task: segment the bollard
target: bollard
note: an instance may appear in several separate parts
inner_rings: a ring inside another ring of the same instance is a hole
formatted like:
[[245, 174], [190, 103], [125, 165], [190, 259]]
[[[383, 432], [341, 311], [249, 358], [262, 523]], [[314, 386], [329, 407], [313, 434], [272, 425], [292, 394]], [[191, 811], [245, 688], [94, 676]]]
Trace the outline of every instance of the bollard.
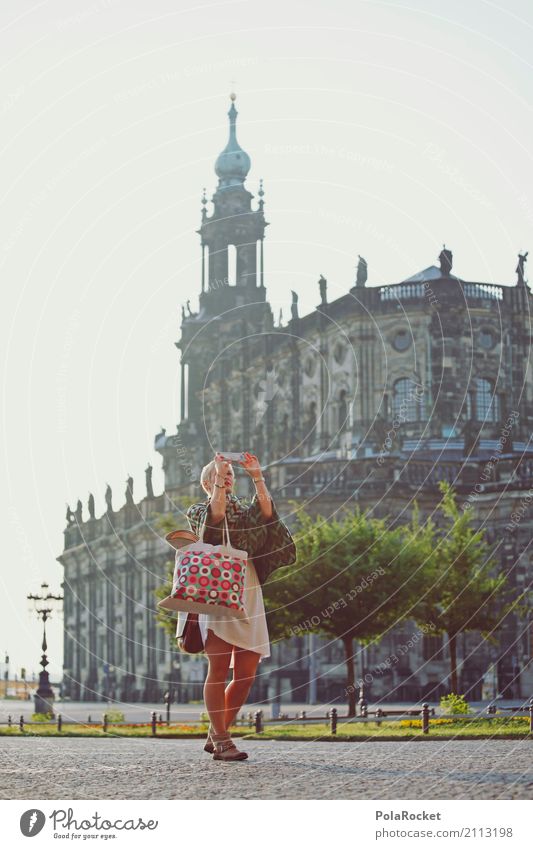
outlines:
[[330, 713], [331, 721], [331, 734], [334, 735], [337, 733], [337, 710], [336, 708], [332, 708]]
[[383, 711], [379, 706], [376, 710], [375, 714], [376, 718], [376, 725], [379, 726], [381, 725], [380, 717], [384, 716], [383, 715]]
[[104, 713], [103, 716], [103, 732], [106, 733], [107, 733], [108, 727], [108, 718], [106, 713]]
[[530, 725], [530, 733], [533, 733], [533, 698], [531, 698], [529, 704]]
[[422, 710], [422, 730], [424, 734], [429, 734], [429, 707], [428, 703], [423, 703]]
[[255, 714], [255, 733], [259, 733], [263, 732], [263, 720], [262, 722], [263, 715], [261, 710], [258, 710]]
[[151, 714], [151, 730], [152, 736], [156, 736], [156, 728], [157, 716], [156, 711], [152, 711]]
[[362, 697], [359, 701], [360, 711], [360, 716], [365, 718], [368, 717], [368, 704], [366, 700]]
[[57, 718], [57, 731], [60, 732], [62, 731], [62, 717], [61, 713], [58, 713]]
[[12, 716], [10, 715], [8, 715], [8, 727], [11, 728], [12, 726]]
[[159, 721], [160, 723], [164, 720], [162, 720], [162, 715], [160, 712], [159, 717]]
[[166, 722], [167, 728], [170, 724], [170, 707], [172, 699], [172, 692], [169, 688], [164, 694], [163, 699], [166, 705]]
[[22, 733], [24, 730], [24, 718], [22, 714], [20, 717], [19, 724], [19, 728]]
[[248, 714], [248, 727], [251, 728], [253, 724], [253, 713], [250, 711]]
[[88, 717], [88, 724], [91, 724], [92, 721], [91, 716], [90, 714]]

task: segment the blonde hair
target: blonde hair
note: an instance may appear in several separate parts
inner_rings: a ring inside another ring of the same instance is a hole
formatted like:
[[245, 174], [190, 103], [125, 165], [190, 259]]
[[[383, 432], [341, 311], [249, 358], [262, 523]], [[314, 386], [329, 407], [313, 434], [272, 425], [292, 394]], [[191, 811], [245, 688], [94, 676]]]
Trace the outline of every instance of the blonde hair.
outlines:
[[210, 462], [203, 467], [201, 473], [200, 478], [200, 482], [202, 487], [206, 492], [208, 491], [205, 486], [205, 482], [208, 481], [211, 483], [213, 482], [215, 467], [215, 461], [211, 460]]
[[205, 484], [208, 480], [212, 485], [214, 480], [215, 472], [215, 460], [211, 460], [210, 462], [203, 467], [201, 473], [200, 477], [200, 481], [201, 485], [205, 492], [209, 494], [209, 490], [206, 488]]

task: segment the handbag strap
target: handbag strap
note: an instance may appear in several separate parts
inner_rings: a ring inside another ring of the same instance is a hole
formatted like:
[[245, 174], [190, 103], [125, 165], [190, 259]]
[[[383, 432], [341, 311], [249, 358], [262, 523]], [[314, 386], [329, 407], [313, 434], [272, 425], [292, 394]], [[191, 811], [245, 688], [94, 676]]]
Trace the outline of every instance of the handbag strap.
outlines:
[[[229, 528], [226, 513], [224, 513], [224, 525], [222, 529], [222, 544], [230, 548], [230, 539]], [[206, 514], [201, 526], [200, 525], [199, 541], [203, 543], [204, 541], [204, 534], [206, 525], [207, 517], [207, 509]]]

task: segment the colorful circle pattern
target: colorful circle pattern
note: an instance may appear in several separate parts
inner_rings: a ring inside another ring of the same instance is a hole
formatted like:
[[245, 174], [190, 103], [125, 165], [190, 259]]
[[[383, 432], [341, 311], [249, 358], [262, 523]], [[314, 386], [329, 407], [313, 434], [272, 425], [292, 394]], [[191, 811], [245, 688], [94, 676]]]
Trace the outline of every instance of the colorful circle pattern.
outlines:
[[225, 606], [232, 609], [243, 610], [242, 595], [244, 585], [245, 561], [240, 558], [229, 559], [214, 551], [212, 555], [196, 550], [188, 550], [178, 558], [175, 571], [172, 597], [190, 602], [194, 601], [201, 604]]

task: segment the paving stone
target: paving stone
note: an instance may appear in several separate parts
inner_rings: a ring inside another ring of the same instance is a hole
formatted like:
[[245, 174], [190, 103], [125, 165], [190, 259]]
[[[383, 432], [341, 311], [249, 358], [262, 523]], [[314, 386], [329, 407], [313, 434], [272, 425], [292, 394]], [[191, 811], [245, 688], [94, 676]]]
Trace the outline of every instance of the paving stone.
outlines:
[[238, 744], [250, 754], [248, 760], [231, 764], [214, 761], [202, 748], [202, 740], [3, 738], [0, 742], [0, 798], [59, 799], [175, 799], [183, 798], [246, 799], [533, 799], [532, 741], [452, 741], [337, 743], [254, 741]]

